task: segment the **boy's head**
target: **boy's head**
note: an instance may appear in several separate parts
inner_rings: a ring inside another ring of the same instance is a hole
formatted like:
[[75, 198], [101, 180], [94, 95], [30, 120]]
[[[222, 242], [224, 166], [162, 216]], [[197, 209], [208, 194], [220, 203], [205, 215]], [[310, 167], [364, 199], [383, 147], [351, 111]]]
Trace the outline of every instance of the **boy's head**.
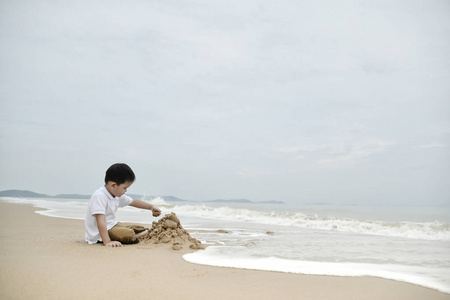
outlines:
[[116, 163], [109, 168], [106, 172], [105, 179], [105, 186], [111, 195], [115, 197], [121, 197], [127, 190], [135, 180], [135, 175], [131, 168], [127, 165], [122, 163]]
[[113, 182], [117, 184], [118, 185], [120, 185], [127, 182], [133, 183], [135, 180], [135, 175], [131, 168], [127, 165], [123, 163], [116, 163], [109, 167], [107, 171], [106, 170], [105, 181], [105, 185], [109, 182]]

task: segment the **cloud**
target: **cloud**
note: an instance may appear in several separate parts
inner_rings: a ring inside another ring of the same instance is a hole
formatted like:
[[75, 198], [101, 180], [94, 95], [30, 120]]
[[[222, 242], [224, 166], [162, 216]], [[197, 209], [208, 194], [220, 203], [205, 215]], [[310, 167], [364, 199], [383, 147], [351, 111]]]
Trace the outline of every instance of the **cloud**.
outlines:
[[270, 172], [266, 170], [246, 169], [242, 169], [238, 171], [235, 173], [239, 176], [246, 177], [258, 177], [270, 175]]
[[434, 143], [423, 145], [421, 145], [420, 148], [443, 148], [448, 146], [445, 145], [440, 143], [432, 142]]
[[[344, 168], [364, 162], [379, 166], [389, 166], [394, 163], [402, 177], [442, 179], [442, 162], [442, 152], [448, 147], [449, 69], [442, 61], [448, 61], [448, 6], [434, 1], [425, 7], [419, 3], [399, 1], [391, 5], [375, 2], [298, 1], [264, 2], [254, 0], [225, 2], [216, 1], [186, 4], [181, 2], [124, 1], [120, 2], [86, 1], [59, 2], [43, 0], [39, 1], [3, 1], [0, 5], [0, 89], [2, 93], [0, 119], [1, 150], [0, 157], [3, 190], [14, 187], [35, 188], [47, 193], [86, 193], [95, 178], [85, 175], [85, 166], [95, 170], [116, 161], [126, 161], [141, 169], [140, 184], [172, 188], [192, 196], [219, 197], [232, 193], [251, 198], [282, 197], [272, 181], [278, 179], [281, 186], [292, 180], [282, 196], [294, 200], [305, 188], [296, 182], [305, 172], [315, 171], [315, 176], [305, 176], [311, 183], [311, 197], [318, 197], [324, 190], [314, 180], [332, 185], [330, 168], [334, 168], [342, 180], [359, 181]], [[438, 189], [435, 180], [423, 186], [423, 198], [428, 201]], [[409, 168], [417, 161], [427, 165], [427, 174], [413, 174]], [[380, 178], [377, 168], [364, 168], [364, 175], [376, 181]], [[419, 151], [394, 151], [389, 140]], [[76, 186], [64, 179], [68, 169], [81, 181]], [[49, 186], [41, 174], [44, 167], [56, 179]], [[448, 187], [442, 183], [439, 191], [448, 198]], [[404, 187], [405, 198], [419, 194]], [[386, 179], [396, 180], [395, 174], [386, 174]], [[255, 182], [266, 189], [248, 187]], [[193, 171], [197, 176], [186, 176]], [[329, 193], [331, 199], [339, 196]]]
[[287, 153], [295, 153], [300, 151], [300, 147], [283, 147], [275, 149], [276, 152]]
[[276, 152], [287, 153], [310, 152], [313, 152], [322, 151], [330, 147], [326, 145], [309, 145], [307, 146], [302, 146], [282, 147], [275, 149]]
[[[333, 157], [319, 160], [318, 163], [322, 165], [326, 165], [347, 164], [357, 163], [371, 156], [385, 152], [389, 149], [388, 148], [392, 143], [385, 141], [373, 139], [367, 139], [360, 142], [357, 142], [350, 145], [345, 153], [336, 155]], [[340, 145], [337, 146], [341, 149]]]
[[296, 160], [305, 159], [309, 159], [320, 165], [339, 165], [357, 163], [367, 158], [380, 153], [386, 152], [392, 143], [378, 139], [372, 138], [359, 139], [337, 139], [333, 142], [326, 144], [315, 145], [282, 147], [275, 149], [275, 151], [289, 155]]

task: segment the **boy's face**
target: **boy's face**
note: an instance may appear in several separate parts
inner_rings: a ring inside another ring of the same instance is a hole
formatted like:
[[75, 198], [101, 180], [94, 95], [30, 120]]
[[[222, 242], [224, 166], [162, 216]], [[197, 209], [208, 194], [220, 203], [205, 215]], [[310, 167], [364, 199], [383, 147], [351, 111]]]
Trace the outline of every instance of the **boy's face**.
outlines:
[[126, 182], [119, 185], [118, 185], [114, 182], [108, 182], [107, 184], [107, 188], [108, 190], [113, 196], [118, 197], [122, 196], [132, 184], [134, 182]]

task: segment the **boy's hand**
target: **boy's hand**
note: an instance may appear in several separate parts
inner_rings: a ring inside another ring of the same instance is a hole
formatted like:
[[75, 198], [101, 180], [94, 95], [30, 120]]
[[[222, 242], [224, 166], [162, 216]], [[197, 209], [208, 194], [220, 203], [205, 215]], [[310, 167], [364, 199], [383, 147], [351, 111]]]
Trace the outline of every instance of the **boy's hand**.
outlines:
[[161, 213], [161, 210], [159, 208], [155, 207], [154, 207], [150, 210], [152, 210], [152, 214], [154, 217], [158, 217]]
[[123, 245], [118, 241], [111, 241], [106, 244], [105, 245], [105, 246], [114, 247], [123, 247]]

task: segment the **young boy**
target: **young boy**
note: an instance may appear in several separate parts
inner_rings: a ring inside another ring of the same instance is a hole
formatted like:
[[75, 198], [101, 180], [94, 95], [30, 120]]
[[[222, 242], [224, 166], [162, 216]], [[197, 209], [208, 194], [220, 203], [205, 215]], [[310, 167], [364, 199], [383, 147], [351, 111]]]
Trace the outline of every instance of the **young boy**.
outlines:
[[116, 247], [120, 247], [124, 244], [128, 244], [139, 243], [139, 238], [149, 233], [143, 226], [137, 225], [127, 225], [119, 223], [115, 219], [115, 214], [118, 208], [130, 205], [138, 208], [151, 210], [154, 217], [158, 216], [162, 213], [160, 209], [144, 201], [134, 199], [124, 194], [135, 180], [135, 174], [129, 166], [121, 163], [113, 164], [106, 172], [105, 179], [105, 185], [100, 188], [94, 193], [90, 199], [85, 219], [85, 240], [90, 244], [101, 242], [106, 246]]

